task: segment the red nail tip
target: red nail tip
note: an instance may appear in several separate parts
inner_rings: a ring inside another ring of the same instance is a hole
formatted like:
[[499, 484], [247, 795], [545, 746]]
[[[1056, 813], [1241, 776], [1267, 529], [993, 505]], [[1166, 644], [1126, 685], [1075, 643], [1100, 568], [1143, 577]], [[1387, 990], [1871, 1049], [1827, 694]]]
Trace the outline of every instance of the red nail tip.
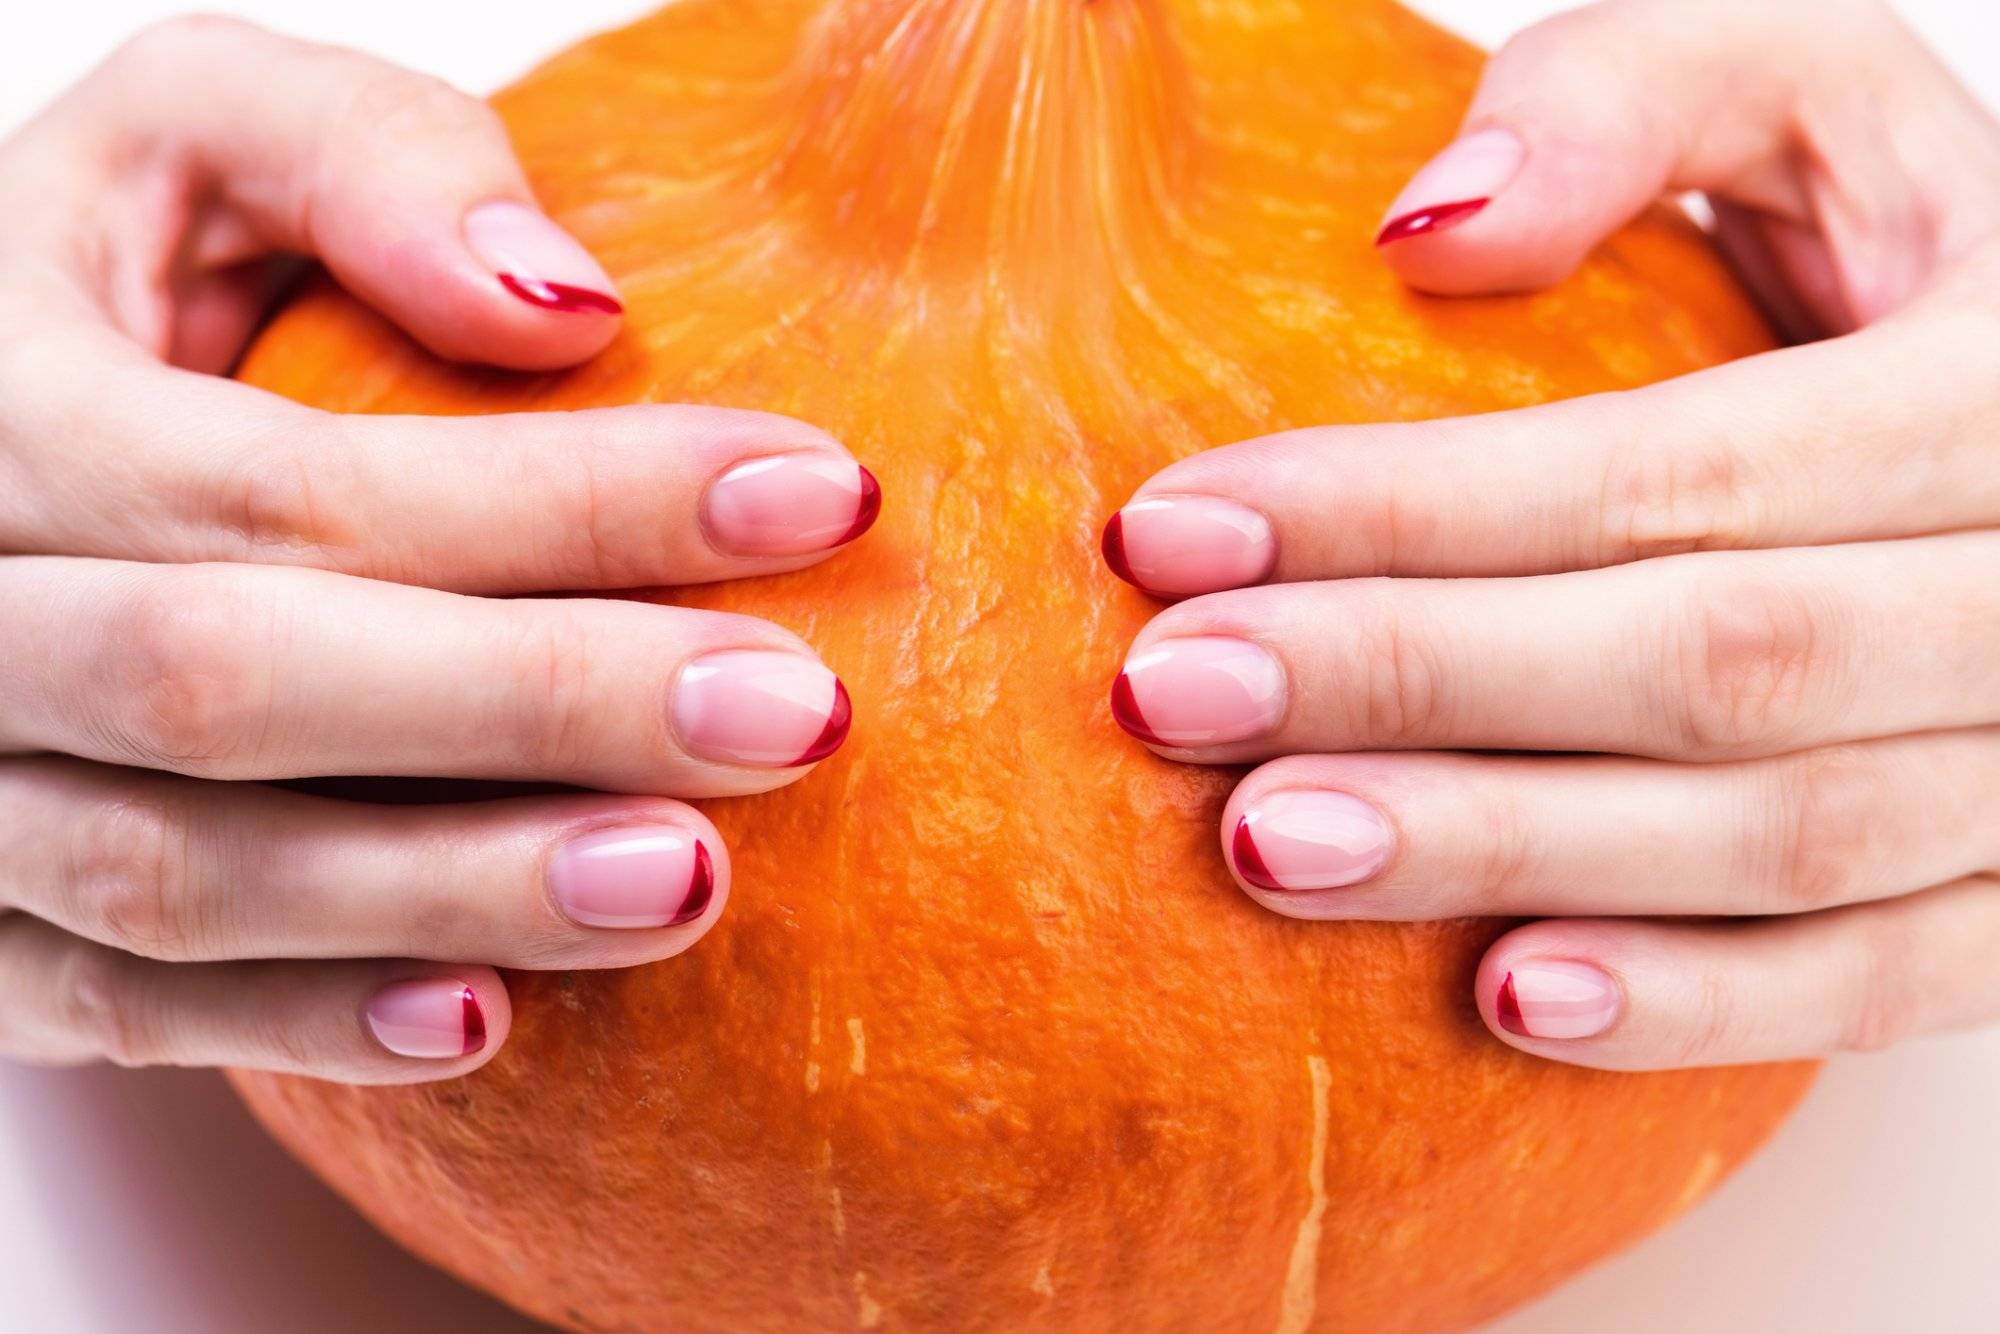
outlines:
[[461, 990], [461, 1018], [463, 1033], [463, 1044], [462, 1055], [470, 1055], [482, 1049], [486, 1041], [486, 1027], [482, 1010], [474, 990], [468, 986]]
[[1101, 540], [1102, 554], [1107, 565], [1118, 578], [1136, 587], [1142, 587], [1133, 574], [1126, 556], [1122, 528], [1122, 511], [1113, 514], [1104, 527]]
[[836, 751], [844, 741], [850, 729], [852, 712], [850, 699], [844, 684], [836, 679], [835, 697], [826, 724], [816, 741], [787, 767], [795, 767], [817, 762]]
[[1412, 211], [1390, 220], [1379, 233], [1375, 245], [1381, 246], [1412, 237], [1446, 230], [1467, 220], [1490, 203], [1490, 196], [1468, 200], [1451, 202]]
[[850, 527], [834, 545], [839, 546], [852, 542], [870, 529], [878, 517], [881, 506], [881, 489], [876, 478], [865, 466], [857, 465], [859, 469], [861, 486], [856, 515]]
[[682, 904], [667, 925], [677, 926], [696, 920], [706, 911], [712, 899], [714, 881], [712, 860], [705, 843], [696, 839], [694, 864], [689, 885]]
[[502, 273], [497, 276], [505, 289], [523, 300], [542, 308], [565, 313], [588, 312], [612, 315], [622, 314], [624, 309], [620, 302], [608, 294], [585, 288], [518, 277], [509, 273]]
[[1510, 1033], [1521, 1036], [1532, 1036], [1525, 1024], [1517, 997], [1513, 976], [1510, 971], [1505, 977], [1496, 997], [1496, 1016], [1501, 1026]]
[[1244, 880], [1259, 888], [1269, 890], [1282, 890], [1286, 888], [1269, 870], [1255, 844], [1249, 818], [1239, 818], [1232, 843], [1232, 856], [1239, 874]]
[[1128, 674], [1121, 672], [1114, 684], [1111, 694], [1111, 711], [1117, 724], [1131, 735], [1149, 744], [1166, 745], [1146, 724], [1140, 711]]

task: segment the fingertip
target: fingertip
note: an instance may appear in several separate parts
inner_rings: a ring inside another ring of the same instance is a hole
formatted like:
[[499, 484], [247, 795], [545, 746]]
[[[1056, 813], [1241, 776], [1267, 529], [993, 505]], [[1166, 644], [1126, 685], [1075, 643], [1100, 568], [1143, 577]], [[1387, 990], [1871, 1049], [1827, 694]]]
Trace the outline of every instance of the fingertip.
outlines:
[[414, 962], [373, 987], [361, 1008], [362, 1029], [371, 1048], [387, 1059], [379, 1082], [413, 1082], [457, 1077], [477, 1069], [493, 1058], [511, 1032], [511, 1004], [504, 983], [494, 969], [481, 966], [448, 968]]
[[[504, 200], [475, 206], [459, 217], [403, 201], [385, 202], [379, 196], [330, 210], [318, 244], [336, 278], [441, 358], [459, 363], [489, 365], [526, 372], [550, 372], [579, 364], [604, 351], [622, 329], [624, 305], [611, 278], [582, 245], [533, 206]], [[365, 218], [353, 216], [364, 207], [375, 210]]]
[[1581, 1047], [1608, 1034], [1621, 1019], [1626, 1003], [1623, 984], [1592, 948], [1589, 934], [1562, 936], [1530, 927], [1509, 933], [1494, 944], [1481, 961], [1474, 978], [1475, 1002], [1485, 1023], [1502, 1041], [1557, 1059], [1567, 1059], [1565, 1048], [1578, 1043], [1576, 1059], [1583, 1059]]
[[540, 312], [587, 317], [621, 316], [624, 309], [611, 278], [584, 246], [534, 205], [514, 200], [493, 200], [471, 207], [461, 225], [466, 246], [486, 266], [503, 291]]

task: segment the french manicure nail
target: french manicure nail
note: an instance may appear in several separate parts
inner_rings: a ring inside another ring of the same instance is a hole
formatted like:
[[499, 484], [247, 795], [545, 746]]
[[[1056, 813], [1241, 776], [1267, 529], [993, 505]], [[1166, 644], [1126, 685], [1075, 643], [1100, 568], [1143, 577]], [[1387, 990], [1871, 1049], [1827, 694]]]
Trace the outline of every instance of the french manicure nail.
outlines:
[[712, 861], [705, 843], [689, 832], [669, 825], [602, 830], [567, 842], [552, 857], [549, 872], [553, 893], [564, 914], [581, 925], [608, 928], [655, 928], [680, 925], [699, 919], [713, 898], [714, 877]]
[[703, 521], [717, 547], [741, 555], [797, 555], [827, 550], [854, 541], [872, 525], [879, 513], [881, 491], [870, 471], [851, 460], [820, 454], [794, 453], [751, 459], [731, 467], [710, 485], [704, 503]]
[[380, 989], [368, 1002], [365, 1015], [372, 1035], [383, 1048], [397, 1055], [421, 1059], [456, 1059], [479, 1051], [485, 1045], [486, 1028], [482, 1009], [473, 988], [451, 978], [403, 980]]
[[1499, 1024], [1511, 1034], [1541, 1039], [1578, 1039], [1596, 1036], [1610, 1027], [1620, 1010], [1620, 990], [1609, 975], [1593, 965], [1563, 960], [1541, 960], [1516, 966], [1505, 975], [1496, 997], [1495, 1011]]
[[1255, 802], [1239, 819], [1232, 842], [1232, 857], [1241, 878], [1260, 889], [1286, 891], [1329, 889], [1358, 884], [1375, 876], [1388, 861], [1394, 838], [1387, 821], [1374, 807], [1344, 792], [1301, 789], [1269, 793]]
[[799, 653], [763, 650], [727, 650], [698, 657], [683, 668], [673, 693], [671, 709], [675, 732], [689, 752], [711, 760], [767, 768], [788, 768], [817, 762], [837, 749], [848, 734], [852, 707], [843, 683], [822, 664]]
[[1276, 543], [1271, 524], [1260, 512], [1242, 505], [1212, 497], [1151, 497], [1130, 503], [1111, 517], [1103, 532], [1102, 549], [1107, 564], [1121, 579], [1155, 595], [1178, 597], [1257, 584], [1269, 575], [1276, 561]]
[[462, 224], [467, 245], [494, 273], [497, 280], [508, 292], [538, 307], [554, 311], [615, 315], [622, 312], [612, 281], [588, 251], [549, 218], [531, 206], [510, 201], [495, 201], [472, 208]]
[[1514, 179], [1526, 158], [1525, 145], [1512, 131], [1496, 127], [1474, 132], [1455, 141], [1414, 176], [1389, 209], [1387, 219], [1376, 239], [1377, 246], [1448, 229], [1469, 220]]
[[1148, 743], [1173, 747], [1199, 747], [1243, 740], [1275, 729], [1283, 714], [1285, 691], [1284, 672], [1272, 654], [1248, 640], [1226, 637], [1188, 637], [1163, 641], [1127, 661], [1112, 690], [1113, 717], [1129, 733]]

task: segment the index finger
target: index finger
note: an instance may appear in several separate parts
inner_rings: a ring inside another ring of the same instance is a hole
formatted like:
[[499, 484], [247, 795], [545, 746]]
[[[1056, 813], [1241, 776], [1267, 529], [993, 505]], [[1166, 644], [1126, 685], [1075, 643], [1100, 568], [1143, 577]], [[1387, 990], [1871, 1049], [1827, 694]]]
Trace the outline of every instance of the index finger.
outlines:
[[1987, 422], [1999, 396], [1987, 315], [1942, 302], [1842, 339], [1760, 355], [1643, 388], [1493, 414], [1415, 423], [1309, 428], [1225, 446], [1173, 464], [1146, 482], [1107, 525], [1104, 552], [1115, 573], [1157, 596], [1183, 597], [1251, 584], [1379, 575], [1434, 577], [1530, 575], [1597, 568], [1661, 555], [1917, 536], [2000, 521], [2000, 475], [1991, 467]]

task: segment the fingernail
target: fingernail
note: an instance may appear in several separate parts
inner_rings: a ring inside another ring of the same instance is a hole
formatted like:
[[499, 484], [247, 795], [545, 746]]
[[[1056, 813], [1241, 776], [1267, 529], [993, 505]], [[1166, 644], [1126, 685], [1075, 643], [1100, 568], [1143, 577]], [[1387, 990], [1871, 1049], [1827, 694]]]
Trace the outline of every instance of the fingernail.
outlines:
[[477, 1052], [485, 1046], [486, 1028], [482, 1009], [473, 988], [453, 979], [435, 978], [396, 982], [379, 990], [366, 1006], [366, 1018], [373, 1036], [386, 1050], [401, 1056], [423, 1059], [456, 1059]]
[[1257, 584], [1269, 575], [1276, 560], [1276, 542], [1270, 522], [1258, 511], [1226, 500], [1198, 496], [1150, 498], [1133, 502], [1113, 515], [1102, 532], [1103, 556], [1112, 571], [1127, 582], [1158, 596], [1183, 596]]
[[549, 871], [553, 893], [564, 914], [580, 925], [609, 928], [655, 928], [685, 924], [699, 918], [712, 901], [714, 881], [712, 861], [705, 843], [689, 832], [668, 825], [604, 830], [572, 840], [556, 852]]
[[1327, 889], [1358, 884], [1375, 876], [1387, 862], [1394, 841], [1390, 825], [1374, 807], [1346, 793], [1303, 789], [1270, 793], [1254, 802], [1239, 820], [1232, 840], [1232, 856], [1241, 878], [1260, 889], [1287, 891]]
[[495, 201], [475, 207], [465, 217], [463, 228], [468, 247], [489, 267], [506, 290], [525, 301], [548, 310], [616, 315], [624, 309], [614, 294], [614, 284], [598, 263], [576, 240], [534, 207], [510, 201]]
[[831, 671], [809, 657], [784, 651], [732, 650], [704, 655], [685, 666], [673, 694], [672, 717], [676, 733], [689, 752], [712, 760], [759, 767], [788, 768], [816, 762], [835, 751], [847, 736], [852, 709], [845, 687]]
[[796, 453], [752, 459], [731, 467], [710, 485], [704, 504], [704, 522], [716, 546], [739, 555], [795, 555], [827, 550], [855, 540], [874, 523], [880, 508], [880, 487], [871, 472], [853, 461], [819, 454]]
[[1273, 730], [1282, 717], [1285, 689], [1283, 669], [1269, 652], [1247, 640], [1223, 637], [1190, 637], [1164, 641], [1127, 661], [1112, 690], [1112, 711], [1117, 722], [1129, 733], [1148, 743], [1178, 747], [1207, 746], [1242, 740]]
[[1512, 1034], [1541, 1039], [1577, 1039], [1595, 1036], [1608, 1029], [1619, 1013], [1621, 999], [1618, 987], [1609, 975], [1595, 966], [1571, 961], [1549, 960], [1517, 965], [1503, 980], [1496, 998], [1496, 1016], [1501, 1026]]
[[1491, 127], [1460, 138], [1433, 159], [1414, 176], [1389, 209], [1387, 219], [1376, 240], [1378, 246], [1421, 235], [1442, 231], [1468, 221], [1516, 177], [1525, 159], [1525, 145], [1512, 131]]

